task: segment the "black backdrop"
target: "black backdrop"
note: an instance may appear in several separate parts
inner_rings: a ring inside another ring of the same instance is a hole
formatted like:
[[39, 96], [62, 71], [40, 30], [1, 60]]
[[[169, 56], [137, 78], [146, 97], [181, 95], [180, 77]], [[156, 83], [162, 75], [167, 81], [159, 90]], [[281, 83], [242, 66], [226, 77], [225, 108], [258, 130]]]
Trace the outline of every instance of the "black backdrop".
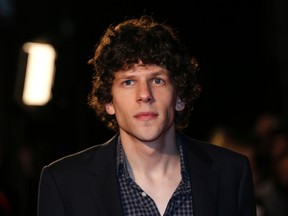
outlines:
[[[67, 154], [104, 141], [113, 134], [100, 123], [86, 104], [87, 93], [90, 89], [91, 69], [86, 62], [93, 53], [94, 45], [104, 30], [110, 23], [145, 13], [153, 16], [160, 21], [165, 21], [177, 27], [184, 40], [200, 62], [199, 78], [203, 88], [202, 94], [194, 109], [190, 125], [186, 132], [190, 135], [200, 139], [206, 139], [211, 130], [218, 125], [225, 125], [249, 133], [257, 116], [265, 112], [271, 112], [283, 117], [287, 116], [286, 109], [287, 99], [287, 76], [284, 72], [287, 68], [287, 43], [285, 39], [287, 35], [286, 18], [287, 6], [284, 0], [267, 1], [248, 0], [230, 1], [226, 0], [214, 1], [160, 1], [151, 3], [146, 1], [90, 1], [86, 0], [76, 1], [57, 0], [44, 1], [28, 0], [24, 1], [18, 0], [11, 1], [7, 0], [7, 4], [1, 3], [0, 18], [0, 113], [1, 187], [11, 201], [14, 215], [34, 215], [39, 174], [42, 166]], [[38, 38], [45, 38], [51, 40], [58, 52], [53, 98], [47, 106], [31, 110], [20, 105], [15, 98], [17, 74], [19, 67], [19, 52], [23, 43]]]

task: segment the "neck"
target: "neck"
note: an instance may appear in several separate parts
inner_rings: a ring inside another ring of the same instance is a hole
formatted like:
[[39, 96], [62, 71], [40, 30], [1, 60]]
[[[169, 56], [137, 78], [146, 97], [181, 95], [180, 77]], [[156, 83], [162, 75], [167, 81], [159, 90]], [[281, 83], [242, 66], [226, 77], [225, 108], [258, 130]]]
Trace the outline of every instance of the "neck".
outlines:
[[164, 176], [168, 174], [171, 170], [179, 168], [180, 160], [179, 152], [178, 147], [176, 141], [176, 137], [175, 130], [171, 130], [170, 132], [165, 134], [165, 136], [152, 141], [147, 142], [141, 141], [133, 137], [120, 134], [121, 142], [126, 156], [128, 169], [130, 173], [131, 177], [139, 176], [143, 175], [148, 176]]

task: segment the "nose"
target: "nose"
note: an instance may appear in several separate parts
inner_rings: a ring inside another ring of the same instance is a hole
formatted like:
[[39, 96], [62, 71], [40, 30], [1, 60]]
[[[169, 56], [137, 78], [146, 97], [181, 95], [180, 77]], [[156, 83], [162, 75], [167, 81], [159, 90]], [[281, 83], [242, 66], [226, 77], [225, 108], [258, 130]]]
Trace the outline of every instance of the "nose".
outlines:
[[151, 86], [146, 82], [144, 82], [138, 85], [137, 102], [141, 102], [145, 103], [150, 102], [150, 103], [154, 100], [153, 97]]

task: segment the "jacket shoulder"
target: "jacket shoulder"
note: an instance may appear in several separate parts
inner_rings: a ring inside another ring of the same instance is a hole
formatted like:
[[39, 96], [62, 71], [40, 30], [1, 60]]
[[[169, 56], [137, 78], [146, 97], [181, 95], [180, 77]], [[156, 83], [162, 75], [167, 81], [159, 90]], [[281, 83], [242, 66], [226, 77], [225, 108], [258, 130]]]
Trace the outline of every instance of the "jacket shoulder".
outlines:
[[43, 169], [48, 169], [54, 172], [58, 172], [59, 173], [61, 172], [66, 173], [70, 171], [76, 172], [76, 170], [86, 169], [92, 165], [90, 164], [94, 164], [97, 163], [97, 160], [104, 160], [105, 158], [112, 157], [115, 147], [118, 135], [114, 135], [111, 139], [104, 143], [97, 144], [95, 145], [75, 153], [71, 154], [70, 154], [52, 162], [44, 167]]
[[185, 147], [188, 151], [189, 152], [206, 161], [210, 163], [217, 163], [224, 164], [228, 162], [231, 163], [245, 163], [248, 161], [248, 157], [245, 155], [236, 151], [211, 143], [207, 141], [191, 138], [185, 134], [181, 134], [182, 139]]

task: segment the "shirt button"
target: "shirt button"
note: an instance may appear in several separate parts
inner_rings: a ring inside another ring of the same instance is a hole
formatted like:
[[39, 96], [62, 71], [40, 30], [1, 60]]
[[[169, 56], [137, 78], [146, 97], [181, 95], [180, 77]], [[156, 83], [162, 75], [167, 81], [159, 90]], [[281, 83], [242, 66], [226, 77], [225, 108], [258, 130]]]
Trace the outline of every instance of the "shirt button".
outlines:
[[148, 196], [147, 195], [144, 191], [140, 193], [142, 194], [141, 195], [144, 197]]

